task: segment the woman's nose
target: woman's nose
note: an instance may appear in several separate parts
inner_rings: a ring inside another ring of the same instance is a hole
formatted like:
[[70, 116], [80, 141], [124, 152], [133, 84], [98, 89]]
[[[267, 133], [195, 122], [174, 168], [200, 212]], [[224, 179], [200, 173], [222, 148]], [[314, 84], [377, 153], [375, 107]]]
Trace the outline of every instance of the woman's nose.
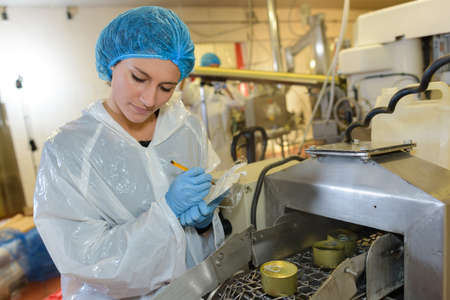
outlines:
[[156, 93], [157, 89], [153, 87], [146, 87], [148, 88], [144, 89], [142, 93], [140, 98], [142, 103], [147, 107], [154, 107], [156, 104]]

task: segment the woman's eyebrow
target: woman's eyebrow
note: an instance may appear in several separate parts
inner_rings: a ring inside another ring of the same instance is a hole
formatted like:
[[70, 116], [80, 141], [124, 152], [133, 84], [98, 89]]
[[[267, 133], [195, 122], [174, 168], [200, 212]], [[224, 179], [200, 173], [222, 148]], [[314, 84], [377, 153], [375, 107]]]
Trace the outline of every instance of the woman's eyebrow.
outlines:
[[149, 78], [150, 78], [152, 77], [145, 72], [139, 68], [135, 66], [133, 66], [133, 68], [144, 75]]
[[[152, 79], [152, 77], [146, 73], [146, 72], [135, 66], [132, 67], [135, 69], [143, 75], [150, 79]], [[160, 84], [168, 84], [177, 85], [178, 83], [179, 82], [174, 82], [169, 81], [165, 82], [161, 82]]]

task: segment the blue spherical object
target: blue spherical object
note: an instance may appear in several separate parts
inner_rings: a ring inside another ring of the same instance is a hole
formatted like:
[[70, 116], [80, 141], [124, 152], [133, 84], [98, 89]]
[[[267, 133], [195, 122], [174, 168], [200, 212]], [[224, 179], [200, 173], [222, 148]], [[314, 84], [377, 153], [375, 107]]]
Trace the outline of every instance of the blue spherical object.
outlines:
[[207, 67], [213, 65], [219, 65], [220, 67], [221, 62], [219, 58], [216, 54], [212, 53], [205, 53], [201, 58], [201, 66]]

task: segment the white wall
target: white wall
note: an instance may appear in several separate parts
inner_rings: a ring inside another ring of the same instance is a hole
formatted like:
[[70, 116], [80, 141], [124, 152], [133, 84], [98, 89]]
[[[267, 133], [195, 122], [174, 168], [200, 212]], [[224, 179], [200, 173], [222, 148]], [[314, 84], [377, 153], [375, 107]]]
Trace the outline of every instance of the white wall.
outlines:
[[[39, 150], [34, 156], [39, 163], [41, 147], [50, 134], [61, 125], [77, 117], [85, 106], [98, 99], [108, 97], [109, 87], [96, 76], [94, 51], [96, 40], [102, 28], [119, 13], [128, 7], [100, 7], [96, 8], [80, 7], [71, 21], [66, 18], [65, 8], [52, 7], [48, 8], [18, 8], [10, 7], [8, 9], [9, 21], [0, 21], [0, 100], [6, 104], [8, 115], [27, 205], [32, 206], [35, 176], [26, 134], [24, 119], [21, 103], [23, 101]], [[223, 57], [224, 67], [233, 67], [233, 42], [247, 42], [249, 29], [245, 21], [246, 10], [238, 8], [178, 8], [173, 8], [189, 26], [195, 43], [199, 45], [195, 55], [219, 49], [230, 52], [230, 57]], [[253, 69], [272, 70], [272, 58], [266, 11], [259, 7], [255, 12], [260, 23], [254, 26]], [[299, 36], [308, 30], [298, 22], [299, 16], [296, 12], [290, 15], [291, 24], [298, 36], [291, 33], [288, 26], [289, 13], [288, 9], [279, 9], [278, 14], [282, 43], [283, 47], [293, 44]], [[327, 35], [331, 38], [336, 37], [339, 31], [340, 11], [329, 10], [325, 11], [327, 23]], [[309, 72], [308, 64], [312, 53], [306, 49], [297, 59], [296, 71], [302, 73]], [[14, 85], [19, 74], [23, 77], [23, 89], [19, 90]], [[350, 26], [356, 17], [362, 11], [357, 11], [350, 14]], [[351, 38], [351, 26], [348, 27], [347, 38]]]

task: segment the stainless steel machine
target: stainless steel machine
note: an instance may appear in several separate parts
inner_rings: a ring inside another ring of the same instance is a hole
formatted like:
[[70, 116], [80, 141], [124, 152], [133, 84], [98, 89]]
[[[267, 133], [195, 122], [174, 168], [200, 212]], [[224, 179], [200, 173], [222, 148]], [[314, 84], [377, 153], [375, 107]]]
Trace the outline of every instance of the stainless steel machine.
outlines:
[[[270, 299], [261, 288], [257, 266], [271, 259], [288, 259], [299, 267], [297, 294], [287, 299], [388, 299], [449, 299], [449, 245], [447, 237], [450, 233], [447, 213], [450, 201], [450, 171], [410, 155], [409, 151], [415, 144], [409, 143], [388, 147], [378, 148], [368, 143], [350, 144], [344, 143], [323, 146], [308, 150], [312, 158], [268, 176], [264, 180], [266, 229], [257, 230], [252, 226], [243, 232], [232, 236], [224, 245], [203, 262], [174, 281], [159, 293], [156, 299], [256, 299]], [[332, 272], [315, 267], [311, 262], [311, 244], [324, 239], [328, 231], [343, 227], [357, 233], [361, 240], [355, 257], [347, 259]]]

